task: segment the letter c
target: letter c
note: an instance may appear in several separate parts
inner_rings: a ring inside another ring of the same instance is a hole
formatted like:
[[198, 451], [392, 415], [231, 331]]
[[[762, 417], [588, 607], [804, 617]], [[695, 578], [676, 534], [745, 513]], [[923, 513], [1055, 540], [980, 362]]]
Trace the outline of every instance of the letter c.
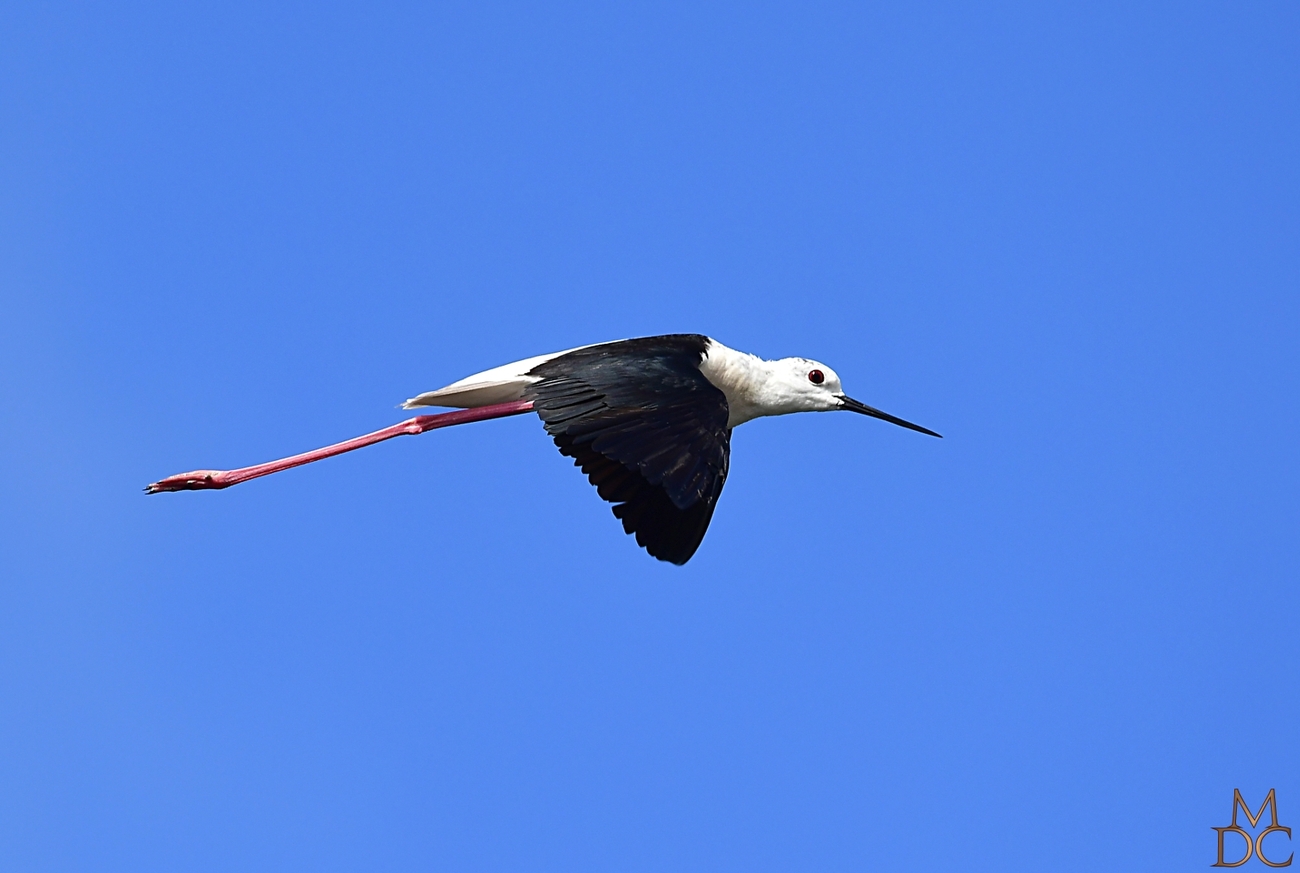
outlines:
[[1270, 833], [1276, 831], [1282, 831], [1291, 839], [1291, 828], [1274, 824], [1264, 830], [1256, 837], [1254, 845], [1255, 853], [1262, 862], [1267, 866], [1277, 868], [1291, 865], [1294, 853], [1285, 861], [1281, 862], [1273, 862], [1266, 857], [1263, 851], [1263, 839]]

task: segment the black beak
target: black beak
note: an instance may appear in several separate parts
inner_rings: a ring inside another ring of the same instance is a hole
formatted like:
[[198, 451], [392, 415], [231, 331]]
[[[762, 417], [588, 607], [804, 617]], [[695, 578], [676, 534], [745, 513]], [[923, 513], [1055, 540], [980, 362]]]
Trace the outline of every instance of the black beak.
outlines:
[[886, 421], [899, 426], [936, 437], [942, 438], [940, 434], [923, 427], [894, 416], [852, 399], [846, 396], [840, 395], [841, 404], [840, 409], [856, 412]]

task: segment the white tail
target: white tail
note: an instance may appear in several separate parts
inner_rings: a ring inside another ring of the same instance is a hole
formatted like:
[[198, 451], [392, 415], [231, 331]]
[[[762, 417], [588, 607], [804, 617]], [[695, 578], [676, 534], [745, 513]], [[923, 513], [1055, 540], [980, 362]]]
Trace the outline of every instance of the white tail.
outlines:
[[404, 402], [402, 406], [406, 409], [426, 407], [474, 408], [513, 401], [522, 399], [524, 389], [538, 379], [527, 375], [529, 371], [545, 362], [588, 346], [582, 346], [564, 351], [534, 357], [504, 365], [466, 377], [441, 389], [423, 393]]

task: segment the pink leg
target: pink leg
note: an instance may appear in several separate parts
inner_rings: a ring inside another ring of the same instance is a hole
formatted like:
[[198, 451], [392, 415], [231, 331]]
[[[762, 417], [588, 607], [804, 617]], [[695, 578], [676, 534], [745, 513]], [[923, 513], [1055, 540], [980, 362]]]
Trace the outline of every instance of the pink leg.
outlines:
[[533, 406], [532, 401], [522, 400], [444, 413], [418, 416], [375, 432], [312, 451], [258, 465], [228, 471], [202, 470], [174, 475], [149, 485], [144, 489], [146, 493], [153, 493], [189, 490], [221, 489], [253, 479], [374, 444], [397, 436], [420, 434], [432, 429], [514, 415], [530, 411]]

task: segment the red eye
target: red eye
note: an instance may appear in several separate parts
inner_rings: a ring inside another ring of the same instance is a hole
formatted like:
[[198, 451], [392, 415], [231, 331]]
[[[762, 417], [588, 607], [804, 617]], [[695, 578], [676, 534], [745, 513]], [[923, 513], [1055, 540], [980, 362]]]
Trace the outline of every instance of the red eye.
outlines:
[[808, 374], [809, 380], [814, 384], [821, 385], [824, 381], [825, 377], [822, 371], [815, 369]]

